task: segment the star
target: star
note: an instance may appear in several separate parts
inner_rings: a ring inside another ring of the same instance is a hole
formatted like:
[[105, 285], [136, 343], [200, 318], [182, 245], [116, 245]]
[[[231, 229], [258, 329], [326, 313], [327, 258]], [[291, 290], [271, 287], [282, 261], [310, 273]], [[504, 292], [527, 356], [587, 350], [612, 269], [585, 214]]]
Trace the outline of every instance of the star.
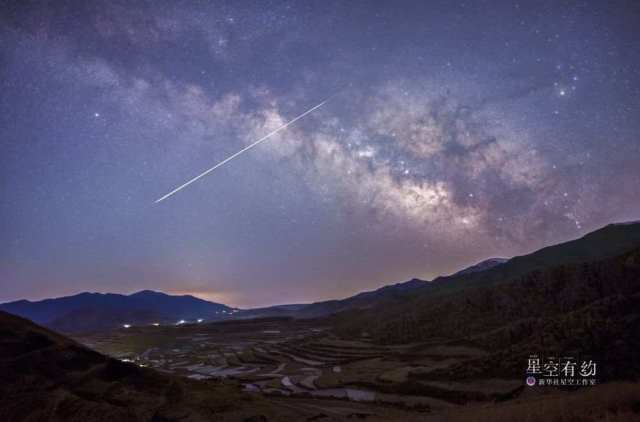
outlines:
[[[629, 12], [600, 3], [570, 11], [556, 1], [540, 8], [492, 5], [492, 14], [478, 14], [476, 6], [427, 7], [415, 0], [409, 15], [381, 2], [375, 8], [355, 2], [311, 8], [271, 2], [177, 3], [136, 2], [125, 10], [108, 2], [102, 8], [82, 8], [58, 25], [62, 12], [49, 5], [15, 3], [17, 19], [0, 20], [0, 30], [12, 35], [0, 44], [3, 63], [1, 104], [7, 111], [0, 144], [15, 150], [3, 175], [8, 184], [24, 187], [3, 212], [10, 249], [0, 261], [34, 253], [43, 265], [3, 281], [24, 297], [52, 274], [63, 292], [77, 287], [68, 279], [92, 280], [103, 267], [105, 283], [87, 281], [82, 289], [123, 290], [147, 287], [228, 291], [246, 304], [344, 295], [424, 269], [434, 277], [475, 257], [494, 252], [497, 237], [504, 251], [516, 255], [574, 235], [571, 221], [559, 217], [571, 211], [584, 231], [624, 218], [639, 218], [640, 146], [636, 139], [640, 58], [635, 54], [623, 54], [634, 41], [633, 32], [623, 25]], [[150, 209], [146, 203], [273, 130], [334, 93], [329, 105], [204, 180], [174, 201]], [[329, 287], [338, 275], [365, 281]], [[433, 254], [426, 269], [422, 252], [412, 246], [425, 244]], [[56, 221], [45, 231], [32, 230], [32, 223]], [[269, 280], [258, 292], [257, 269]], [[346, 256], [367, 264], [351, 268]], [[148, 18], [149, 28], [138, 27], [140, 17]], [[369, 245], [371, 255], [352, 245]], [[295, 247], [272, 248], [274, 242]]]

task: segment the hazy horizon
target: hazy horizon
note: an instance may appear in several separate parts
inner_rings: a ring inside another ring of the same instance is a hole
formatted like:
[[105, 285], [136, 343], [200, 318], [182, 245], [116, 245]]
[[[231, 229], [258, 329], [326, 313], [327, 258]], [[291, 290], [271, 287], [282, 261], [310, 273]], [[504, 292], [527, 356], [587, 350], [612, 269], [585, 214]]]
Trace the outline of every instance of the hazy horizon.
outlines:
[[[479, 261], [475, 261], [464, 266], [449, 272], [436, 275], [428, 278], [414, 277], [396, 281], [384, 281], [380, 284], [368, 290], [359, 290], [348, 293], [344, 296], [328, 297], [323, 297], [309, 301], [302, 300], [298, 301], [294, 300], [277, 303], [271, 303], [259, 304], [248, 306], [243, 306], [232, 303], [228, 303], [218, 299], [215, 293], [210, 295], [194, 292], [174, 291], [168, 290], [168, 291], [156, 289], [152, 286], [140, 289], [136, 289], [128, 291], [92, 291], [82, 290], [56, 296], [46, 296], [27, 298], [27, 297], [4, 300], [0, 299], [0, 304], [26, 299], [33, 302], [48, 299], [52, 299], [71, 296], [83, 293], [98, 293], [105, 294], [109, 293], [125, 295], [129, 295], [143, 291], [152, 291], [174, 295], [190, 295], [201, 299], [223, 304], [232, 307], [243, 309], [259, 308], [276, 306], [298, 304], [308, 304], [318, 302], [343, 299], [365, 291], [371, 291], [386, 286], [409, 281], [415, 278], [421, 279], [425, 281], [432, 281], [438, 277], [450, 275], [454, 273], [489, 259], [495, 258], [508, 260], [519, 255], [509, 256], [495, 256], [487, 257]], [[640, 223], [638, 220], [626, 220], [607, 223], [614, 224]], [[570, 241], [580, 238], [579, 237], [567, 239], [563, 241]], [[529, 251], [526, 253], [531, 253], [540, 249]], [[552, 244], [543, 246], [543, 247], [550, 246]]]

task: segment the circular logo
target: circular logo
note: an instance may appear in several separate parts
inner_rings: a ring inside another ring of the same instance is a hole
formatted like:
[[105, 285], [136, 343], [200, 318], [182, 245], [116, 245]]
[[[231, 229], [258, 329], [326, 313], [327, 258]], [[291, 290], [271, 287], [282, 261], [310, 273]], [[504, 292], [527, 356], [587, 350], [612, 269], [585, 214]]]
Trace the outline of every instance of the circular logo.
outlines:
[[529, 386], [534, 386], [536, 384], [536, 380], [535, 377], [531, 376], [530, 376], [526, 378], [526, 384]]

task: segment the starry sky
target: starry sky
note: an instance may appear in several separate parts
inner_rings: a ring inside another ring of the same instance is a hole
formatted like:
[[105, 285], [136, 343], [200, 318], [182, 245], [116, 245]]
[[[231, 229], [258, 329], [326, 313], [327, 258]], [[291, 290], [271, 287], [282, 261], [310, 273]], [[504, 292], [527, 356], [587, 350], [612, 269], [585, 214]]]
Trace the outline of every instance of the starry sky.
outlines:
[[[248, 307], [338, 298], [414, 277], [429, 279], [494, 256], [509, 257], [580, 236], [610, 222], [640, 219], [640, 4], [636, 1], [393, 1], [245, 1], [213, 2], [143, 1], [60, 1], [50, 2], [3, 2], [0, 18], [0, 236], [0, 301], [60, 296], [85, 291], [129, 293], [143, 288], [193, 295], [235, 306]], [[156, 199], [330, 96], [332, 100], [283, 131], [157, 205]]]

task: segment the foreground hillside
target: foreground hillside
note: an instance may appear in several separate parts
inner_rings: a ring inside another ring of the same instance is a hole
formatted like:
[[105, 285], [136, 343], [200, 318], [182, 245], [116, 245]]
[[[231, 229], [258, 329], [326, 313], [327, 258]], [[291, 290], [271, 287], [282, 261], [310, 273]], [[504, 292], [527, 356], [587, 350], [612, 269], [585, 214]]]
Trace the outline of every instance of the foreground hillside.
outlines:
[[[31, 421], [80, 421], [84, 422], [103, 421], [193, 421], [347, 421], [356, 420], [379, 421], [479, 421], [544, 419], [558, 421], [635, 421], [640, 419], [640, 385], [636, 383], [610, 383], [568, 392], [555, 389], [533, 388], [515, 398], [506, 397], [488, 402], [472, 401], [462, 406], [442, 399], [429, 399], [431, 404], [410, 409], [373, 403], [355, 403], [344, 400], [321, 399], [310, 397], [269, 397], [241, 392], [233, 382], [192, 380], [174, 375], [164, 374], [106, 357], [23, 319], [0, 312], [0, 420], [14, 422]], [[357, 359], [355, 349], [343, 343], [342, 352], [353, 356], [336, 356], [337, 347], [316, 348], [316, 353], [331, 355], [347, 364]], [[247, 322], [244, 330], [246, 336], [253, 323]], [[375, 348], [366, 353], [380, 354], [381, 348]], [[189, 331], [190, 327], [175, 327], [176, 330]], [[202, 325], [194, 325], [192, 329], [207, 329]], [[398, 374], [388, 374], [389, 381]], [[220, 324], [207, 324], [213, 329]], [[257, 329], [262, 331], [263, 326], [258, 323]], [[235, 322], [223, 326], [234, 327]], [[322, 383], [332, 382], [326, 378]]]
[[236, 382], [221, 380], [196, 380], [165, 373], [108, 357], [22, 318], [0, 311], [0, 421], [24, 422], [114, 422], [178, 422], [239, 421], [247, 422], [324, 420], [322, 421], [341, 421], [364, 417], [373, 421], [393, 420], [412, 421], [422, 420], [423, 414], [369, 404], [348, 403], [340, 400], [315, 400], [302, 398], [287, 399], [243, 392]]
[[151, 420], [158, 421], [181, 420], [187, 421], [240, 420], [258, 415], [275, 419], [288, 417], [286, 411], [274, 408], [258, 398], [243, 395], [236, 388], [218, 383], [199, 382], [163, 374], [106, 357], [65, 338], [18, 317], [0, 311], [0, 421], [134, 421]]

